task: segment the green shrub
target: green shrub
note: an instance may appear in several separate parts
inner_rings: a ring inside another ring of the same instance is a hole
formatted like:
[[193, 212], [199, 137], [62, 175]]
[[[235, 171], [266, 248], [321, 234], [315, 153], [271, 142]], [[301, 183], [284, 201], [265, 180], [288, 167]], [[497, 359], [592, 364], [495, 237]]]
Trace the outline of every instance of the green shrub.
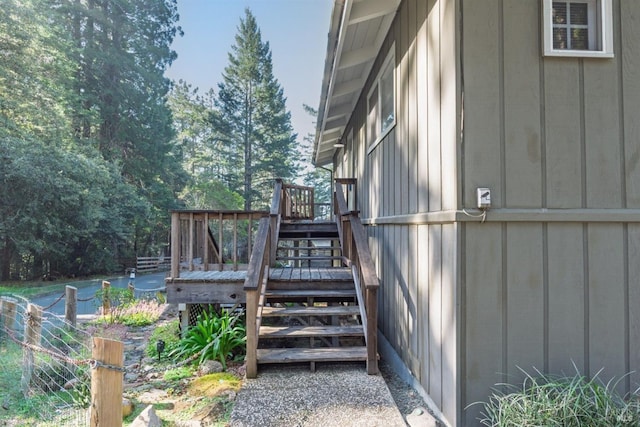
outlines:
[[636, 398], [625, 400], [614, 391], [619, 382], [602, 383], [598, 378], [598, 373], [591, 380], [583, 376], [576, 370], [576, 374], [571, 377], [544, 375], [536, 371], [536, 377], [526, 373], [522, 386], [503, 385], [510, 393], [496, 392], [491, 396], [489, 402], [483, 403], [484, 407], [480, 420], [483, 425], [497, 427], [516, 426], [609, 427], [640, 426], [640, 401]]
[[121, 288], [112, 287], [100, 289], [95, 293], [96, 302], [99, 307], [103, 305], [105, 300], [109, 300], [110, 304], [110, 309], [109, 313], [103, 313], [106, 320], [112, 323], [121, 323], [122, 315], [127, 308], [134, 303], [135, 299], [134, 292], [127, 288]]
[[233, 314], [223, 309], [218, 314], [208, 309], [199, 315], [195, 326], [190, 328], [171, 355], [179, 359], [188, 358], [200, 353], [199, 364], [206, 360], [219, 360], [226, 370], [226, 360], [233, 356], [233, 351], [239, 348], [244, 349], [246, 338], [246, 331], [244, 326], [241, 322], [242, 313]]

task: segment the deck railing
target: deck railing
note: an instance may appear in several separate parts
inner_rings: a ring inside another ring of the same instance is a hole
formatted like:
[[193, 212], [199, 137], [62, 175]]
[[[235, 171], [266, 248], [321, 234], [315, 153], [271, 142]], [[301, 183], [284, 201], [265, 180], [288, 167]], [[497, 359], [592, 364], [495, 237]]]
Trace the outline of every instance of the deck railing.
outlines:
[[283, 219], [307, 219], [312, 220], [315, 218], [314, 209], [314, 188], [296, 185], [282, 183], [282, 194], [280, 202], [281, 209], [280, 209]]
[[351, 188], [353, 192], [353, 198], [355, 202], [355, 179], [338, 179], [336, 183], [335, 194], [335, 216], [344, 256], [348, 265], [351, 266], [359, 302], [367, 347], [367, 373], [372, 374], [378, 374], [377, 351], [377, 295], [379, 283], [369, 248], [366, 233], [357, 211], [350, 209], [345, 196], [344, 187]]
[[172, 250], [171, 259], [171, 277], [178, 278], [181, 270], [193, 271], [198, 270], [206, 271], [243, 270], [247, 268], [251, 254], [259, 220], [269, 215], [267, 211], [231, 211], [209, 210], [181, 210], [171, 212], [172, 217], [171, 246]]

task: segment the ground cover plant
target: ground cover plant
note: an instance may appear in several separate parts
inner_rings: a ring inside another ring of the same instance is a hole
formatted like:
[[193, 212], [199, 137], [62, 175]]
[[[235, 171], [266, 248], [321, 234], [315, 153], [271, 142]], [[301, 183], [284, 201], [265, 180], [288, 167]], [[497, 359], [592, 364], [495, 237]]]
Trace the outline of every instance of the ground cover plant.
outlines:
[[603, 383], [597, 374], [590, 379], [580, 374], [576, 367], [576, 374], [569, 376], [544, 375], [537, 371], [534, 376], [524, 371], [525, 378], [521, 385], [500, 384], [505, 390], [504, 392], [496, 391], [487, 402], [483, 403], [484, 407], [480, 420], [483, 425], [495, 427], [518, 426], [526, 427], [530, 426], [595, 427], [628, 427], [640, 425], [640, 402], [636, 395], [626, 399], [615, 392], [621, 380]]
[[[155, 328], [149, 337], [145, 352], [148, 357], [155, 359], [159, 359], [174, 351], [178, 345], [180, 340], [179, 333], [179, 323], [177, 318], [166, 323], [160, 325]], [[164, 342], [162, 354], [158, 356], [158, 347], [157, 343], [160, 341]]]

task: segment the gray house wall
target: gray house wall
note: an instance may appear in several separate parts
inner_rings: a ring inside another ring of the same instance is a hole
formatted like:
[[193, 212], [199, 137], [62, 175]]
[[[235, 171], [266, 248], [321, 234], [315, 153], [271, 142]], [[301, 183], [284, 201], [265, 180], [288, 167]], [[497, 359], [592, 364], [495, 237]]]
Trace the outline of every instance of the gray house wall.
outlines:
[[[344, 149], [337, 151], [333, 162], [338, 175], [358, 178], [358, 201], [382, 284], [379, 325], [382, 332], [452, 425], [476, 425], [480, 406], [469, 404], [487, 399], [495, 382], [519, 382], [523, 375], [518, 368], [572, 374], [574, 365], [585, 374], [599, 374], [605, 380], [640, 368], [640, 114], [640, 0], [614, 0], [615, 59], [546, 58], [541, 56], [541, 0], [404, 0], [343, 136]], [[396, 54], [396, 126], [370, 154], [366, 137], [366, 96], [390, 48]], [[475, 216], [476, 187], [491, 188], [492, 204], [484, 222]], [[620, 391], [627, 392], [639, 386], [640, 376], [634, 373], [620, 382]], [[354, 141], [346, 145], [350, 133]]]
[[[462, 406], [486, 398], [492, 383], [520, 381], [522, 374], [517, 368], [572, 374], [576, 368], [589, 375], [599, 374], [605, 380], [640, 368], [639, 262], [640, 178], [637, 161], [640, 154], [640, 87], [640, 0], [613, 1], [615, 59], [542, 58], [540, 0], [467, 0], [460, 3], [464, 105], [464, 134], [459, 152], [462, 164], [460, 176], [464, 207], [474, 205], [476, 187], [491, 187], [494, 207], [484, 224], [463, 223], [460, 227], [461, 257], [460, 291], [463, 310], [460, 333], [464, 338], [461, 370]], [[634, 373], [620, 384], [621, 393], [636, 389], [640, 378]], [[479, 408], [470, 409], [461, 425], [471, 425]]]
[[[381, 330], [431, 397], [447, 415], [450, 421], [455, 422], [457, 409], [457, 297], [456, 292], [457, 226], [452, 219], [441, 220], [443, 212], [453, 212], [457, 205], [456, 153], [458, 120], [456, 29], [455, 1], [426, 1], [410, 0], [402, 3], [343, 137], [344, 148], [335, 153], [334, 164], [337, 176], [355, 176], [358, 180], [359, 207], [370, 237], [370, 245], [382, 285], [379, 300], [379, 325]], [[397, 123], [388, 135], [370, 152], [366, 132], [366, 109], [367, 95], [390, 49], [395, 49], [397, 98], [396, 103]]]

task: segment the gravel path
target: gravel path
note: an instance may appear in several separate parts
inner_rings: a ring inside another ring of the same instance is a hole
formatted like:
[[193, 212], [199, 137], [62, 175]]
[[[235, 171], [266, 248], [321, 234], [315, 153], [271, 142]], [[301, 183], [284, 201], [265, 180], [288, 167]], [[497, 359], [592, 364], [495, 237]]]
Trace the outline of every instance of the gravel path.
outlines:
[[[407, 415], [411, 414], [418, 408], [429, 410], [428, 406], [417, 391], [403, 380], [381, 359], [379, 366], [380, 372], [386, 383], [398, 409], [406, 421]], [[443, 425], [437, 422], [436, 426], [441, 426]]]

